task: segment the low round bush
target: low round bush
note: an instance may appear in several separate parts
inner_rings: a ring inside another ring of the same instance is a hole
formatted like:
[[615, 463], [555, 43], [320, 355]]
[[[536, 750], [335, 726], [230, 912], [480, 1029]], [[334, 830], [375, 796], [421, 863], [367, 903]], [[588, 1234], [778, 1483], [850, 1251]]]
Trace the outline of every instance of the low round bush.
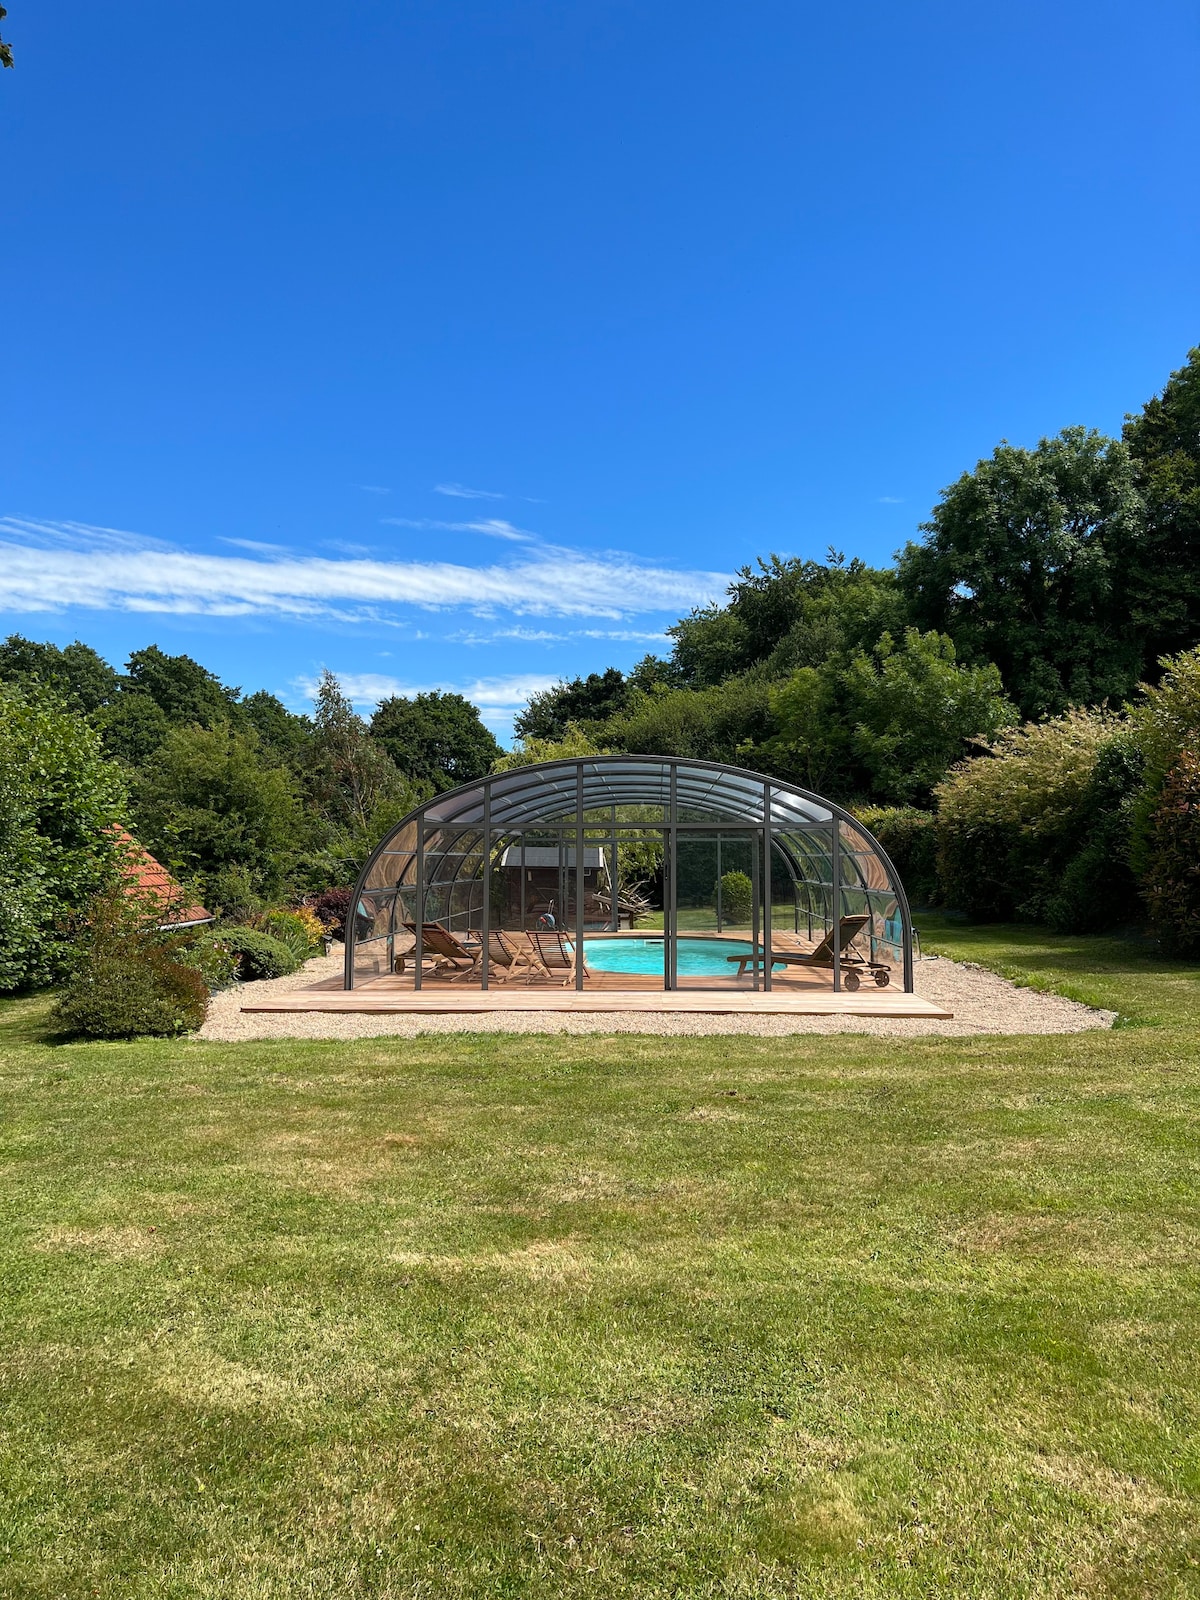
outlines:
[[147, 940], [133, 938], [120, 948], [109, 946], [85, 954], [52, 1011], [52, 1024], [70, 1034], [95, 1039], [126, 1039], [142, 1035], [173, 1036], [199, 1028], [206, 1016], [209, 992], [201, 973], [172, 959], [167, 951]]
[[298, 963], [302, 963], [318, 950], [324, 934], [323, 928], [312, 912], [301, 913], [285, 910], [276, 910], [264, 913], [254, 919], [254, 927], [286, 946], [296, 958]]
[[[750, 924], [753, 906], [753, 882], [747, 874], [735, 870], [724, 874], [719, 881], [722, 921], [737, 925]], [[717, 892], [714, 888], [714, 905], [717, 900]]]
[[289, 975], [298, 969], [302, 960], [288, 946], [265, 931], [240, 925], [222, 926], [219, 931], [220, 942], [228, 947], [237, 960], [237, 977], [243, 981], [252, 981]]
[[205, 930], [194, 934], [184, 934], [172, 948], [173, 957], [183, 965], [193, 968], [202, 976], [210, 993], [229, 987], [238, 979], [238, 960], [226, 939]]

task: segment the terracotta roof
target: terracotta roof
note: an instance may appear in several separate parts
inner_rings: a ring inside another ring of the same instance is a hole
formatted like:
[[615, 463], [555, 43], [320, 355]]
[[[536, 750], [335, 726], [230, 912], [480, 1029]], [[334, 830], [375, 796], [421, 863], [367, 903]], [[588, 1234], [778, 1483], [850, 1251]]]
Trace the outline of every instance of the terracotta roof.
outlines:
[[113, 831], [123, 848], [122, 872], [128, 896], [134, 896], [157, 908], [164, 919], [158, 926], [164, 928], [182, 927], [215, 920], [202, 905], [185, 903], [184, 891], [159, 862], [122, 827], [114, 826]]

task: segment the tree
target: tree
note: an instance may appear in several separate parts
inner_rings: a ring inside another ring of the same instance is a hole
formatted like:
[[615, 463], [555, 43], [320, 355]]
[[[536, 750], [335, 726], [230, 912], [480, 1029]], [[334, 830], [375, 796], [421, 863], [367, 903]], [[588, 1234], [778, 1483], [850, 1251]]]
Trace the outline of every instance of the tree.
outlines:
[[729, 605], [700, 608], [667, 630], [674, 640], [672, 663], [676, 682], [694, 687], [711, 687], [762, 663], [770, 676], [782, 676], [798, 667], [819, 665], [830, 655], [873, 646], [885, 630], [897, 631], [905, 621], [894, 572], [871, 568], [856, 558], [847, 563], [843, 555], [831, 549], [826, 563], [776, 556], [741, 569], [730, 591]]
[[87, 715], [107, 705], [117, 696], [120, 686], [119, 675], [93, 649], [77, 641], [61, 649], [51, 643], [34, 642], [15, 634], [8, 637], [0, 647], [0, 681], [21, 685], [39, 685], [51, 691], [67, 704]]
[[380, 742], [374, 739], [342, 690], [334, 674], [323, 672], [315, 699], [308, 782], [309, 795], [327, 830], [324, 847], [331, 860], [330, 878], [340, 881], [354, 874], [377, 841], [425, 796], [400, 772]]
[[171, 656], [152, 645], [131, 655], [127, 662], [128, 692], [145, 694], [158, 705], [171, 724], [195, 724], [210, 728], [230, 718], [240, 691], [225, 687], [216, 676], [186, 655]]
[[1145, 562], [1144, 515], [1128, 447], [1087, 429], [1070, 428], [1031, 451], [1003, 444], [944, 492], [930, 522], [923, 525], [924, 544], [909, 544], [900, 557], [900, 582], [916, 625], [950, 635], [961, 659], [971, 663], [996, 662], [1007, 690], [1027, 718], [1059, 713], [1069, 705], [1119, 701], [1131, 692], [1143, 672], [1147, 639], [1145, 623], [1129, 615], [1125, 597], [1132, 575]]
[[312, 741], [313, 727], [310, 718], [290, 712], [275, 695], [260, 690], [240, 700], [236, 708], [238, 724], [252, 729], [264, 749], [294, 768], [302, 767]]
[[122, 819], [125, 797], [120, 770], [104, 758], [97, 735], [85, 721], [42, 693], [25, 694], [10, 685], [0, 685], [0, 990], [9, 991], [51, 981], [61, 975], [68, 961], [74, 927], [89, 901], [113, 881], [117, 870], [119, 845], [112, 826]]
[[900, 647], [886, 634], [870, 655], [860, 650], [852, 659], [844, 676], [851, 751], [868, 779], [873, 797], [901, 805], [924, 805], [953, 762], [962, 759], [971, 743], [993, 740], [1003, 728], [1017, 722], [1016, 710], [1004, 695], [999, 671], [993, 664], [973, 667], [957, 664], [953, 642], [946, 636], [909, 628]]
[[[7, 68], [12, 68], [14, 64], [13, 53], [10, 45], [0, 39], [0, 67]], [[0, 4], [0, 21], [7, 15], [7, 9]]]
[[1156, 658], [1188, 648], [1200, 641], [1200, 348], [1190, 351], [1187, 365], [1172, 374], [1161, 395], [1149, 401], [1138, 416], [1128, 418], [1122, 434], [1132, 457], [1137, 482], [1145, 507], [1145, 530], [1137, 560], [1125, 577], [1124, 601], [1145, 641], [1147, 675], [1153, 675]]
[[258, 893], [272, 898], [289, 889], [301, 855], [311, 843], [311, 825], [303, 812], [294, 776], [264, 753], [255, 737], [224, 722], [210, 729], [194, 724], [173, 727], [134, 783], [134, 811], [139, 839], [179, 876], [195, 877], [211, 911], [225, 906], [226, 880], [243, 896], [247, 879]]
[[409, 698], [392, 697], [381, 702], [373, 715], [370, 730], [402, 773], [417, 783], [429, 783], [440, 792], [473, 781], [487, 774], [503, 750], [482, 722], [477, 708], [461, 695], [434, 691]]
[[514, 730], [519, 738], [552, 741], [564, 738], [569, 724], [602, 723], [626, 710], [630, 699], [630, 689], [624, 674], [615, 667], [600, 673], [592, 673], [585, 678], [579, 677], [532, 696], [525, 707], [514, 719]]

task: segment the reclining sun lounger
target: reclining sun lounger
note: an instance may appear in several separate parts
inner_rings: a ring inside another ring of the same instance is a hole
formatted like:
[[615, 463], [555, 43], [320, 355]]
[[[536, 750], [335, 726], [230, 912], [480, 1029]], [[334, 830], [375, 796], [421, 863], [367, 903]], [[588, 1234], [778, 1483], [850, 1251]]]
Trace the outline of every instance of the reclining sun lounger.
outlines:
[[[843, 986], [852, 992], [859, 988], [863, 971], [870, 972], [877, 986], [886, 987], [890, 981], [890, 969], [886, 964], [863, 958], [851, 950], [853, 942], [868, 924], [871, 918], [863, 913], [840, 918], [839, 961]], [[832, 928], [812, 951], [804, 952], [772, 950], [771, 967], [781, 966], [833, 968], [834, 935]], [[756, 951], [740, 956], [728, 956], [727, 960], [738, 965], [737, 977], [744, 976], [748, 965], [758, 969], [763, 965], [764, 953], [761, 945]]]
[[[478, 959], [478, 948], [471, 948], [438, 922], [425, 922], [421, 928], [422, 955], [434, 958], [435, 973], [452, 972], [467, 975]], [[400, 924], [416, 939], [419, 926], [414, 922], [405, 922]], [[403, 971], [407, 955], [415, 955], [415, 950], [397, 958], [397, 970]], [[472, 941], [477, 946], [477, 938]]]

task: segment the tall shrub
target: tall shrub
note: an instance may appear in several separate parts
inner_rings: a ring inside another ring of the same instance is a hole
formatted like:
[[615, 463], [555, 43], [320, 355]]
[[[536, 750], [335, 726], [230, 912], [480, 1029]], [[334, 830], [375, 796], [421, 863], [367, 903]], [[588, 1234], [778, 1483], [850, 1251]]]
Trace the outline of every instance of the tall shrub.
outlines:
[[1070, 861], [1088, 841], [1089, 796], [1101, 751], [1120, 734], [1122, 725], [1115, 715], [1074, 709], [1060, 717], [1006, 731], [981, 756], [958, 764], [938, 788], [938, 877], [945, 902], [979, 919], [1045, 918]]
[[927, 906], [936, 902], [938, 896], [936, 818], [932, 812], [910, 807], [859, 806], [853, 813], [880, 843], [896, 868], [910, 903]]
[[140, 907], [117, 888], [96, 898], [89, 909], [87, 924], [80, 938], [74, 969], [52, 1012], [53, 1023], [67, 1033], [96, 1039], [123, 1039], [142, 1035], [171, 1036], [199, 1028], [206, 1015], [209, 989], [200, 969], [177, 956], [176, 942], [156, 929]]
[[35, 689], [26, 693], [0, 683], [0, 993], [55, 981], [69, 964], [72, 934], [89, 901], [116, 876], [119, 844], [110, 827], [122, 816], [124, 786], [117, 766], [105, 759], [97, 736], [84, 719]]

